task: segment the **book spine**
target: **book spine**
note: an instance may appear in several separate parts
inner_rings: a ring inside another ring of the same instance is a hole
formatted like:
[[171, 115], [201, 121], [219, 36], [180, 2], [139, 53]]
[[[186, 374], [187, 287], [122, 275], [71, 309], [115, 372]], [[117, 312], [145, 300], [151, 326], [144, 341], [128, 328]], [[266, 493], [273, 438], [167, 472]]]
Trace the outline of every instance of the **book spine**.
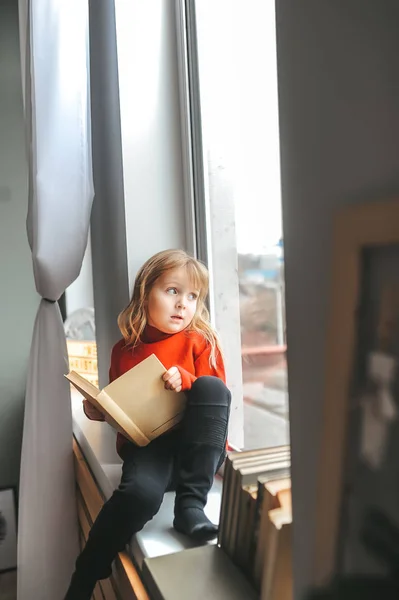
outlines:
[[249, 561], [252, 566], [254, 566], [255, 559], [260, 529], [260, 524], [262, 511], [264, 491], [264, 486], [261, 481], [258, 481], [258, 490], [257, 494], [255, 511], [253, 529], [253, 535], [251, 541], [249, 552]]
[[224, 549], [226, 545], [226, 540], [227, 516], [228, 518], [227, 511], [229, 492], [229, 481], [231, 476], [232, 466], [231, 457], [227, 456], [224, 469], [221, 504], [220, 519], [219, 529], [218, 544]]
[[138, 427], [103, 389], [97, 397], [100, 400], [108, 414], [118, 427], [122, 434], [129, 438], [132, 442], [140, 446], [144, 446], [149, 444], [151, 440], [142, 432]]

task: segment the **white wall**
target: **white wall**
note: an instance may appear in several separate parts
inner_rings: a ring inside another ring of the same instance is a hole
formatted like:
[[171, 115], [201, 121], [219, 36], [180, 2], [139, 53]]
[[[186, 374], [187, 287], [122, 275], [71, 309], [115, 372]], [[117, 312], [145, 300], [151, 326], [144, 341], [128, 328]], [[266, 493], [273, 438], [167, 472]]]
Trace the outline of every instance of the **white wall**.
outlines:
[[130, 290], [138, 269], [154, 252], [173, 247], [186, 247], [185, 230], [184, 199], [177, 62], [175, 3], [168, 0], [153, 0], [146, 2], [139, 0], [115, 0], [121, 125], [126, 219], [126, 233]]
[[111, 348], [120, 336], [116, 318], [129, 299], [126, 241], [125, 209], [123, 183], [118, 71], [116, 47], [116, 36], [114, 2], [109, 0], [90, 0], [89, 5], [90, 39], [90, 61], [92, 132], [93, 175], [95, 194], [91, 222], [91, 240], [93, 275], [93, 286], [99, 373], [99, 382], [101, 387], [108, 383], [108, 376]]
[[26, 372], [34, 319], [39, 299], [34, 286], [31, 258], [27, 240], [25, 225], [28, 195], [23, 124], [22, 95], [18, 33], [18, 2], [0, 1], [0, 487], [18, 484]]
[[91, 226], [94, 294], [99, 365], [100, 386], [107, 382], [111, 347], [120, 336], [116, 321], [118, 314], [127, 303], [137, 270], [146, 259], [159, 250], [171, 247], [185, 247], [185, 227], [183, 185], [174, 3], [167, 0], [156, 0], [149, 2], [118, 0], [90, 0], [90, 34], [93, 137], [93, 163], [95, 196]]
[[286, 294], [294, 507], [294, 562], [297, 599], [301, 598], [311, 578], [313, 521], [315, 502], [315, 478], [320, 440], [324, 376], [324, 356], [328, 311], [333, 215], [338, 208], [354, 202], [385, 199], [399, 194], [399, 40], [397, 28], [399, 7], [395, 0], [302, 0], [277, 0], [277, 38], [279, 78], [283, 211], [286, 260]]

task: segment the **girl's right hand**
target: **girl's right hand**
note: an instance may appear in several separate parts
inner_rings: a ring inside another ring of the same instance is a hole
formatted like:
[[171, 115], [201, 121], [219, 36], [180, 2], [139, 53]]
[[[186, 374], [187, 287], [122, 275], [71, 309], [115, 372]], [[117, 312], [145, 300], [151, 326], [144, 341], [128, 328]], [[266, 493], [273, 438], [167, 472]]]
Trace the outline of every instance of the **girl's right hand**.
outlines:
[[169, 370], [164, 373], [163, 377], [164, 385], [165, 389], [178, 392], [182, 391], [182, 377], [180, 372], [177, 366], [172, 366]]
[[85, 415], [91, 420], [101, 421], [105, 421], [103, 414], [92, 404], [86, 399], [84, 399], [83, 402], [83, 407]]

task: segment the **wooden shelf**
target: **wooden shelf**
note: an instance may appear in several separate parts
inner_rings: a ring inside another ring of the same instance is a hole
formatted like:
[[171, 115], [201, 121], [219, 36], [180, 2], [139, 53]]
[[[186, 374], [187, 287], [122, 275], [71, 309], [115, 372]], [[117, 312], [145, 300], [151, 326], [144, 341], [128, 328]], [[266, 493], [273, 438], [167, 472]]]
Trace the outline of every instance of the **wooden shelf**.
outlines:
[[[85, 543], [92, 524], [104, 504], [105, 500], [83, 455], [77, 442], [73, 438], [73, 448], [75, 472], [77, 487], [76, 498], [82, 548]], [[150, 600], [137, 569], [126, 552], [119, 553], [114, 565], [114, 573], [109, 579], [100, 581], [94, 590], [93, 599], [98, 600], [133, 600]]]

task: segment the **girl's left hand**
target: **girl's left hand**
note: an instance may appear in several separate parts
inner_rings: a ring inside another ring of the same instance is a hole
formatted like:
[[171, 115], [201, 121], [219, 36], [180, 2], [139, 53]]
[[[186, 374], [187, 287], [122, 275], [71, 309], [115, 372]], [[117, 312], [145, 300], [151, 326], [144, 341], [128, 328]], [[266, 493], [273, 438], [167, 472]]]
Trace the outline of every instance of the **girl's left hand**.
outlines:
[[182, 389], [182, 379], [181, 374], [178, 367], [174, 366], [164, 373], [163, 378], [165, 384], [165, 388], [173, 391], [180, 392]]

